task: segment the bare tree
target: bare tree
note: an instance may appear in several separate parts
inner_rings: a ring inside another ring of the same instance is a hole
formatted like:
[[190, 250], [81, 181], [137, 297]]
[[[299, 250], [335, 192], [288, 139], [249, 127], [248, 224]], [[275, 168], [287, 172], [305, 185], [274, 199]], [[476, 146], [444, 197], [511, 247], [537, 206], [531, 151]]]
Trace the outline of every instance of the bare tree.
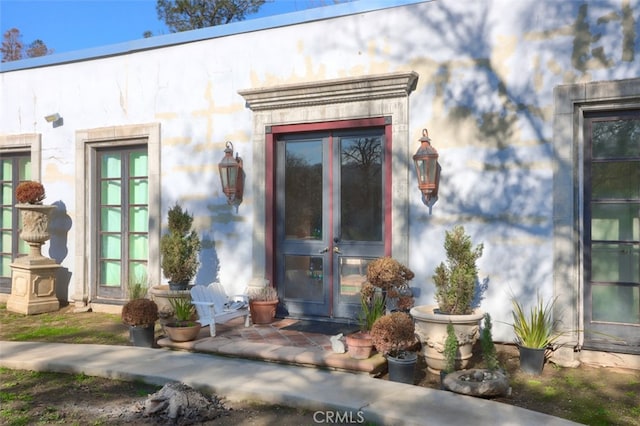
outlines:
[[48, 55], [53, 53], [53, 50], [48, 48], [44, 42], [39, 39], [34, 40], [29, 46], [26, 51], [26, 56], [30, 58], [43, 56]]
[[21, 36], [20, 31], [16, 28], [11, 28], [4, 33], [3, 38], [2, 44], [0, 48], [0, 52], [2, 53], [2, 62], [7, 62], [12, 61], [19, 60], [23, 58], [23, 44], [21, 41]]
[[159, 19], [164, 21], [171, 32], [179, 32], [224, 24], [245, 19], [246, 15], [254, 13], [265, 3], [265, 0], [157, 0], [156, 8]]

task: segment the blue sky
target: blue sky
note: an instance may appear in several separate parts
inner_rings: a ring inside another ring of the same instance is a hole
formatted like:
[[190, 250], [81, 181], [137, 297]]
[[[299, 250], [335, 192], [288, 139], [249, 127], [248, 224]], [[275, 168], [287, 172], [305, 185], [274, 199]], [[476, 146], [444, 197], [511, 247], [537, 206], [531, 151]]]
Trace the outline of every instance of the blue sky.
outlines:
[[[55, 53], [59, 53], [118, 43], [143, 38], [144, 31], [150, 31], [155, 35], [170, 33], [164, 23], [158, 20], [155, 8], [156, 0], [0, 0], [0, 26], [1, 34], [14, 27], [20, 30], [23, 44], [27, 46], [36, 39], [41, 39]], [[274, 0], [263, 5], [258, 13], [248, 19], [304, 10], [310, 8], [333, 4], [333, 0]]]

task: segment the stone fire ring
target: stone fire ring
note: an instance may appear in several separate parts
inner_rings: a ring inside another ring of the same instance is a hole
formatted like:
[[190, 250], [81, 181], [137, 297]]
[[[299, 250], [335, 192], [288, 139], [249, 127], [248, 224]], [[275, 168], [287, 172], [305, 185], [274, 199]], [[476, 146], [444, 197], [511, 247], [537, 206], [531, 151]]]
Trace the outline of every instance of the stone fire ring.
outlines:
[[501, 372], [497, 371], [492, 372], [485, 369], [470, 369], [468, 370], [457, 371], [447, 374], [444, 378], [442, 384], [445, 389], [453, 392], [471, 396], [482, 397], [492, 397], [509, 395], [509, 383], [505, 374]]

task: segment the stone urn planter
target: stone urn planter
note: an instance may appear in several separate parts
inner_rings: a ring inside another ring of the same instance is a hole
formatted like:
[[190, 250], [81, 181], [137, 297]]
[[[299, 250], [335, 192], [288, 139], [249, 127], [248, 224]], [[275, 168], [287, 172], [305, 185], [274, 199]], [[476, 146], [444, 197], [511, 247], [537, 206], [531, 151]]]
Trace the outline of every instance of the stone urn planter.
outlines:
[[483, 314], [478, 309], [469, 315], [447, 315], [437, 313], [437, 307], [433, 305], [422, 305], [412, 308], [410, 312], [415, 320], [417, 334], [422, 345], [421, 352], [424, 356], [429, 371], [437, 375], [445, 366], [444, 348], [447, 335], [447, 324], [452, 322], [458, 341], [459, 349], [455, 364], [461, 369], [466, 368], [472, 356], [472, 349], [479, 336], [480, 322], [483, 318]]
[[50, 239], [49, 226], [49, 219], [52, 211], [56, 209], [54, 205], [22, 204], [15, 205], [20, 210], [23, 226], [20, 232], [20, 238], [26, 242], [30, 246], [29, 259], [43, 258], [41, 252], [41, 246]]
[[190, 301], [191, 297], [190, 290], [172, 291], [168, 285], [155, 285], [150, 288], [149, 292], [152, 300], [157, 304], [161, 323], [165, 324], [167, 322], [174, 316], [174, 310], [172, 306], [172, 300], [188, 298]]

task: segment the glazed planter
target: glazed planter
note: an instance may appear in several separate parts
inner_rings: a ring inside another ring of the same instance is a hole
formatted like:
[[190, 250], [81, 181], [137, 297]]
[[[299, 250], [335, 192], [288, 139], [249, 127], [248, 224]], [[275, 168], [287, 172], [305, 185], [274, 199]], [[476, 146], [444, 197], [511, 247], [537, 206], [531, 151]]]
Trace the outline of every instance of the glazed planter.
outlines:
[[150, 348], [154, 347], [155, 339], [155, 323], [147, 326], [129, 326], [130, 340], [133, 346], [140, 347], [146, 347]]
[[373, 345], [371, 337], [369, 333], [365, 332], [359, 332], [350, 334], [345, 337], [346, 341], [348, 354], [351, 358], [360, 360], [369, 358], [373, 350]]
[[175, 323], [169, 323], [165, 324], [164, 329], [165, 332], [170, 339], [175, 342], [183, 342], [192, 341], [197, 338], [202, 326], [199, 322], [190, 322], [189, 325], [179, 325]]
[[396, 382], [410, 384], [414, 384], [415, 366], [417, 362], [417, 353], [402, 351], [397, 358], [389, 355], [386, 357], [388, 365], [389, 380]]
[[520, 370], [527, 374], [536, 375], [541, 375], [543, 370], [545, 359], [545, 354], [546, 350], [543, 348], [530, 348], [522, 346], [519, 346], [520, 362]]
[[446, 366], [444, 350], [447, 333], [447, 325], [450, 321], [454, 326], [455, 331], [459, 344], [459, 348], [456, 360], [456, 369], [466, 369], [473, 354], [472, 349], [479, 336], [480, 323], [484, 315], [481, 311], [475, 310], [471, 315], [445, 315], [437, 312], [437, 306], [431, 305], [421, 305], [411, 309], [410, 313], [415, 318], [416, 332], [422, 345], [421, 352], [425, 359], [429, 371], [437, 375]]
[[278, 300], [266, 301], [250, 300], [249, 304], [250, 310], [251, 319], [254, 324], [268, 324], [272, 323], [275, 317], [276, 309], [278, 304]]

